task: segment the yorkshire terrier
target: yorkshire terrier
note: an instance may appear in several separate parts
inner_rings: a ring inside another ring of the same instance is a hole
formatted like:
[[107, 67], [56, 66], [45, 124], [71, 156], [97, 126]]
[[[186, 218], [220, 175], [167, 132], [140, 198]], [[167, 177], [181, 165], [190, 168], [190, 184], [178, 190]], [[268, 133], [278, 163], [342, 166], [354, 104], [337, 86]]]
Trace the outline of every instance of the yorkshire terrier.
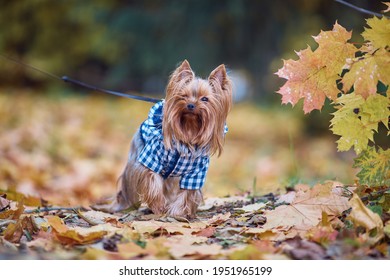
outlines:
[[196, 77], [186, 59], [171, 75], [166, 90], [166, 98], [156, 104], [151, 108], [146, 121], [144, 121], [134, 136], [131, 145], [127, 163], [119, 181], [119, 188], [114, 202], [106, 210], [110, 212], [117, 212], [131, 207], [138, 208], [143, 202], [156, 214], [194, 218], [199, 205], [203, 200], [201, 190], [204, 184], [210, 161], [210, 156], [215, 154], [219, 156], [223, 150], [224, 139], [227, 131], [226, 119], [232, 105], [232, 84], [223, 64], [212, 71], [207, 80]]

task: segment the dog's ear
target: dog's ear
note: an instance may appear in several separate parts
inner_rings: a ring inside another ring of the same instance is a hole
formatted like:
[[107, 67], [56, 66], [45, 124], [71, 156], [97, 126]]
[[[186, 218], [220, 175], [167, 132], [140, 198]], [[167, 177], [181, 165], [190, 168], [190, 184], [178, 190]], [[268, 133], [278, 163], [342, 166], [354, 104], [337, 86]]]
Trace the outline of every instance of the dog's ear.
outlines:
[[215, 86], [217, 85], [218, 86], [223, 90], [224, 90], [228, 89], [231, 85], [231, 83], [227, 75], [226, 69], [224, 64], [222, 64], [212, 71], [208, 78], [210, 85]]
[[195, 75], [194, 74], [188, 61], [186, 60], [185, 59], [175, 71], [173, 76], [178, 80], [176, 81], [189, 81], [193, 79]]

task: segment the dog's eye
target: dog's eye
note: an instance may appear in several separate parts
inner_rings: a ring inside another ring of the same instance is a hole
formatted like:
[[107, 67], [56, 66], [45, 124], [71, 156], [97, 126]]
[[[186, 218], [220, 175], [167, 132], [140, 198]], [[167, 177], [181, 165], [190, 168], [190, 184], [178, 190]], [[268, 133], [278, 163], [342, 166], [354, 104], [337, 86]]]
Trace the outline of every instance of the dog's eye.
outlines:
[[209, 100], [207, 97], [203, 97], [202, 96], [201, 101], [206, 102]]

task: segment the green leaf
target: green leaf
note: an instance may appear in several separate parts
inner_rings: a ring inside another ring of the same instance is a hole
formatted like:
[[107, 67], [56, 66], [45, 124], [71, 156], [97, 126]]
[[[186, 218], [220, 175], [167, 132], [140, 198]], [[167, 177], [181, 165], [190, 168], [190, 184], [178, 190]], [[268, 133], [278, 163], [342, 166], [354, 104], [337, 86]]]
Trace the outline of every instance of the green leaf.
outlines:
[[378, 152], [374, 147], [370, 147], [365, 150], [356, 158], [355, 158], [353, 167], [361, 169], [357, 176], [359, 179], [361, 184], [364, 184], [372, 186], [386, 186], [390, 185], [390, 149], [386, 150], [378, 149]]

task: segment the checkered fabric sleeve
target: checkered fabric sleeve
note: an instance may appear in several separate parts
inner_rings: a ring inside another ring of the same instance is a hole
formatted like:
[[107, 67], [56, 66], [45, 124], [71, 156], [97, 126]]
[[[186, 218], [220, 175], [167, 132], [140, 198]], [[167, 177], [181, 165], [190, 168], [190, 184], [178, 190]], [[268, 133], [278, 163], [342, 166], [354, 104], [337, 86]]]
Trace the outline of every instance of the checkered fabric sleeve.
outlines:
[[143, 141], [147, 142], [153, 137], [161, 135], [162, 123], [163, 110], [164, 100], [163, 100], [153, 105], [149, 112], [148, 117], [141, 126], [141, 134]]
[[198, 164], [193, 172], [187, 173], [183, 175], [180, 181], [180, 188], [182, 189], [193, 190], [197, 190], [201, 189], [204, 185], [209, 165], [210, 160], [209, 157], [202, 157], [202, 162]]

